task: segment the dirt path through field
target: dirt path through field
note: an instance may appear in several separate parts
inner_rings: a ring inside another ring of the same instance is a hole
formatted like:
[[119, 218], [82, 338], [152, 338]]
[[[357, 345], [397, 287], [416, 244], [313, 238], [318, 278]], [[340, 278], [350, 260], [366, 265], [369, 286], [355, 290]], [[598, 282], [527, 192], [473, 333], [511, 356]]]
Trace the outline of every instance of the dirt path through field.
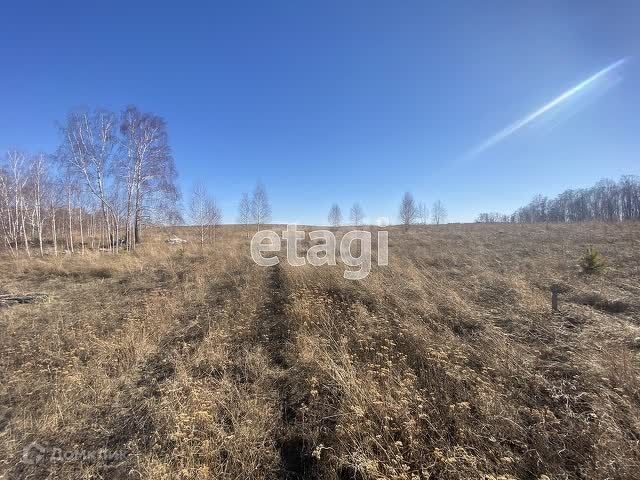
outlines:
[[277, 474], [277, 479], [289, 480], [310, 479], [314, 478], [313, 469], [312, 445], [303, 435], [300, 420], [300, 404], [292, 397], [292, 385], [299, 381], [296, 377], [299, 373], [296, 369], [297, 354], [295, 344], [297, 329], [295, 324], [287, 314], [286, 310], [288, 293], [282, 268], [279, 264], [269, 268], [266, 274], [266, 300], [261, 311], [262, 315], [258, 318], [259, 326], [265, 332], [261, 336], [264, 348], [268, 353], [273, 367], [278, 373], [276, 384], [281, 406], [281, 423], [276, 430], [276, 442], [280, 457], [280, 470]]

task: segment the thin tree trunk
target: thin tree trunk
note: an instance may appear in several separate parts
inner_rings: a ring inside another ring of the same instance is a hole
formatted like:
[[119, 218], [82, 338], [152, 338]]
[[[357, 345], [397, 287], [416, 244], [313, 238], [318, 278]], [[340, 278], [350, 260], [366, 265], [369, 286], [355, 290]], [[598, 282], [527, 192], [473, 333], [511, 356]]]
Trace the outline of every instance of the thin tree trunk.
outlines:
[[119, 253], [120, 228], [119, 223], [115, 217], [115, 215], [114, 215], [115, 235], [115, 253]]
[[74, 244], [73, 240], [72, 223], [72, 212], [71, 197], [69, 192], [68, 201], [68, 227], [69, 245], [69, 249], [71, 253], [74, 253]]
[[84, 235], [83, 228], [83, 224], [82, 207], [80, 207], [79, 212], [80, 231], [81, 247], [81, 252], [83, 256], [85, 253]]
[[27, 235], [25, 221], [24, 208], [22, 208], [21, 217], [21, 221], [22, 231], [25, 249], [27, 256], [31, 257], [30, 251], [28, 237]]
[[56, 223], [55, 213], [55, 209], [53, 209], [52, 218], [52, 237], [53, 241], [54, 255], [58, 256], [57, 240]]
[[90, 218], [91, 219], [90, 224], [90, 231], [91, 245], [91, 249], [94, 250], [95, 230], [95, 216], [93, 213]]
[[41, 257], [44, 257], [43, 238], [42, 232], [43, 228], [43, 224], [39, 222], [38, 227], [38, 234], [39, 246]]

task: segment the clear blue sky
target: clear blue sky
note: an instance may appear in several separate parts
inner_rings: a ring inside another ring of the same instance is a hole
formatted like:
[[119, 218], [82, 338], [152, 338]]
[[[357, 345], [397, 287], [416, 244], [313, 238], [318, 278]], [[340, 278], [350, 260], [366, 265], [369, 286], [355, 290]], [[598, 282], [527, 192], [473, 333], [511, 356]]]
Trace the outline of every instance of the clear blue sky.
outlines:
[[[55, 125], [71, 108], [85, 105], [119, 109], [130, 103], [165, 117], [185, 197], [196, 179], [205, 179], [223, 209], [226, 222], [234, 222], [240, 193], [251, 189], [259, 178], [270, 193], [275, 220], [325, 224], [329, 205], [338, 201], [346, 214], [354, 200], [361, 203], [370, 222], [381, 216], [396, 220], [399, 201], [405, 189], [429, 204], [439, 197], [448, 208], [451, 221], [472, 221], [479, 211], [512, 211], [538, 193], [553, 195], [566, 188], [590, 185], [600, 178], [640, 172], [640, 2], [563, 1], [471, 1], [464, 2], [406, 1], [173, 2], [171, 7], [156, 2], [8, 2], [3, 5], [0, 33], [0, 152], [10, 147], [53, 152], [59, 140]], [[479, 154], [467, 155], [479, 144], [617, 60], [628, 60], [605, 78]]]

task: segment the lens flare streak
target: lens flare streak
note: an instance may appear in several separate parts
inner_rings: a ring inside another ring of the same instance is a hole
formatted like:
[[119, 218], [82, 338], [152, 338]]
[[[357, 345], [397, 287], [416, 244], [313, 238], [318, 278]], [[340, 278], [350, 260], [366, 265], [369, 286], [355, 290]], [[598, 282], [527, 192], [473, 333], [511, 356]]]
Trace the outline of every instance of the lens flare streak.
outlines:
[[489, 138], [468, 153], [465, 157], [470, 158], [475, 156], [490, 148], [527, 125], [542, 115], [549, 111], [603, 77], [622, 66], [628, 59], [622, 58], [597, 72], [578, 84], [563, 93], [546, 104], [525, 117], [513, 123]]

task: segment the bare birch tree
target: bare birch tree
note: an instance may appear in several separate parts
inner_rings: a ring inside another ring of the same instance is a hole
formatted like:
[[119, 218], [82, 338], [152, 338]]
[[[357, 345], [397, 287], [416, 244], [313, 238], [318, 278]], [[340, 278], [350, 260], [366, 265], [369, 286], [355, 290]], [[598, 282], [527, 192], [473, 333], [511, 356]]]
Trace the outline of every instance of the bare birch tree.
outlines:
[[238, 209], [238, 222], [242, 225], [244, 225], [245, 233], [248, 239], [249, 233], [249, 225], [251, 221], [251, 202], [248, 193], [244, 192], [241, 197]]
[[271, 208], [265, 188], [262, 183], [258, 182], [254, 189], [251, 201], [251, 216], [253, 221], [256, 225], [258, 231], [260, 230], [260, 226], [271, 221]]
[[22, 241], [26, 255], [30, 256], [29, 241], [26, 226], [27, 211], [26, 196], [26, 186], [28, 182], [28, 176], [26, 156], [23, 152], [16, 150], [10, 150], [7, 155], [8, 162], [11, 179], [11, 190], [13, 199], [13, 214], [14, 222], [13, 231], [15, 236], [14, 241], [14, 246], [17, 253], [19, 246], [19, 241]]
[[433, 205], [432, 210], [432, 220], [434, 224], [438, 225], [442, 223], [446, 222], [447, 214], [446, 209], [440, 200], [436, 200]]
[[44, 257], [43, 237], [44, 239], [44, 226], [46, 219], [44, 211], [46, 207], [45, 202], [48, 184], [48, 171], [47, 156], [43, 153], [37, 153], [33, 159], [31, 166], [31, 191], [33, 210], [33, 222], [37, 233], [40, 255]]
[[160, 117], [150, 113], [143, 113], [133, 106], [128, 106], [123, 113], [120, 130], [123, 136], [122, 143], [125, 153], [122, 157], [119, 170], [126, 186], [126, 236], [128, 248], [134, 249], [140, 238], [140, 229], [144, 220], [152, 218], [159, 213], [165, 214], [167, 210], [174, 209], [180, 196], [176, 183], [177, 173], [169, 145], [165, 121]]
[[419, 223], [423, 225], [424, 225], [428, 224], [429, 214], [429, 210], [423, 202], [419, 202], [417, 209], [417, 218]]
[[16, 229], [17, 225], [14, 219], [14, 206], [12, 182], [7, 164], [0, 167], [0, 227], [2, 230], [4, 242], [14, 256], [18, 254], [16, 237], [17, 233]]
[[333, 204], [329, 210], [328, 219], [330, 225], [337, 228], [341, 225], [342, 221], [342, 215], [341, 210], [338, 204]]
[[73, 112], [69, 114], [66, 124], [62, 128], [63, 143], [58, 153], [58, 158], [71, 174], [78, 177], [85, 185], [88, 191], [98, 200], [109, 242], [109, 249], [118, 250], [119, 218], [114, 201], [114, 196], [109, 195], [110, 182], [108, 176], [110, 170], [114, 167], [116, 151], [118, 145], [117, 130], [117, 122], [114, 114], [104, 110], [97, 110], [91, 113], [84, 111]]
[[359, 203], [355, 202], [350, 211], [350, 220], [352, 224], [357, 227], [362, 225], [363, 220], [365, 215], [363, 210]]
[[203, 248], [206, 240], [212, 231], [213, 234], [213, 242], [215, 247], [216, 233], [216, 226], [220, 223], [222, 216], [221, 212], [213, 198], [209, 194], [205, 185], [199, 182], [195, 184], [192, 193], [190, 203], [190, 215], [192, 222], [199, 228], [201, 248]]
[[399, 213], [401, 224], [403, 224], [406, 230], [409, 226], [415, 222], [417, 215], [417, 210], [414, 198], [410, 192], [405, 192], [401, 202]]

